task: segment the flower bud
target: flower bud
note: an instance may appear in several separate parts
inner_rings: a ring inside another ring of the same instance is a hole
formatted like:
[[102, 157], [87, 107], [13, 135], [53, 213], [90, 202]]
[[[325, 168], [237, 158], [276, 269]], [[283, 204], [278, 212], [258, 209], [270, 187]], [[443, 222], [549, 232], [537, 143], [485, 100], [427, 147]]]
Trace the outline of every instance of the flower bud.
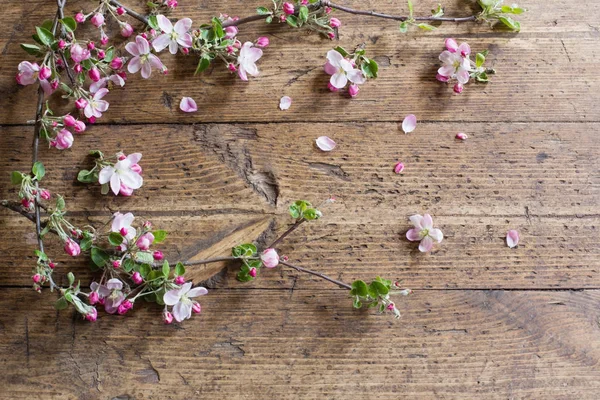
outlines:
[[52, 90], [56, 90], [57, 89], [59, 85], [59, 81], [57, 80], [53, 80], [51, 83], [51, 88]]
[[349, 95], [353, 98], [357, 96], [360, 90], [358, 86], [359, 85], [352, 84], [351, 86], [350, 84], [348, 91]]
[[94, 26], [99, 27], [103, 25], [105, 20], [103, 15], [100, 13], [96, 13], [91, 19], [90, 21]]
[[32, 279], [34, 283], [39, 283], [41, 279], [41, 275], [40, 274], [36, 274], [32, 276]]
[[292, 3], [286, 2], [283, 5], [283, 10], [285, 13], [286, 14], [290, 15], [294, 14], [295, 10], [294, 6]]
[[234, 72], [238, 71], [237, 70], [237, 68], [233, 63], [229, 63], [228, 66], [229, 71]]
[[225, 33], [225, 38], [227, 39], [231, 39], [235, 37], [238, 33], [238, 28], [234, 26], [229, 26], [224, 29]]
[[124, 64], [124, 62], [122, 58], [118, 57], [116, 58], [115, 58], [111, 61], [110, 66], [113, 69], [118, 70], [122, 68]]
[[101, 60], [105, 58], [106, 54], [104, 50], [98, 50], [97, 53], [97, 58]]
[[127, 12], [126, 11], [123, 7], [118, 7], [116, 10], [117, 14], [119, 15], [123, 15]]
[[388, 308], [386, 309], [390, 311], [394, 310], [395, 307], [394, 303], [390, 303], [386, 308]]
[[333, 16], [330, 20], [329, 25], [333, 28], [337, 28], [341, 26], [342, 25], [340, 20], [334, 17]]
[[328, 32], [327, 35], [329, 38], [333, 40], [334, 38], [335, 40], [335, 33], [333, 32]]
[[460, 94], [464, 89], [464, 88], [463, 84], [459, 83], [456, 83], [453, 89], [455, 93]]
[[89, 43], [88, 41], [87, 48], [90, 50], [94, 50], [95, 48], [95, 43], [92, 41], [90, 41]]
[[100, 72], [97, 67], [96, 69], [95, 67], [91, 69], [90, 69], [88, 73], [88, 75], [92, 81], [97, 82], [100, 80]]
[[99, 296], [98, 292], [94, 291], [90, 293], [89, 296], [88, 301], [89, 299], [89, 304], [93, 305], [96, 304], [99, 300]]
[[186, 55], [190, 54], [189, 53], [189, 48], [181, 48], [181, 52]]
[[173, 321], [173, 317], [171, 313], [167, 311], [166, 310], [163, 314], [163, 322], [166, 324], [171, 324]]
[[185, 282], [185, 278], [182, 276], [177, 276], [174, 281], [175, 284], [179, 285], [183, 285]]
[[172, 9], [176, 8], [178, 5], [178, 1], [176, 0], [168, 0], [167, 2], [167, 6]]
[[97, 320], [97, 312], [96, 308], [92, 308], [85, 316], [85, 318], [87, 321], [94, 322]]
[[261, 258], [263, 265], [267, 268], [272, 268], [276, 267], [279, 263], [279, 258], [278, 254], [275, 249], [267, 249], [262, 253]]
[[56, 137], [55, 140], [56, 143], [55, 147], [60, 150], [69, 149], [72, 145], [74, 140], [73, 136], [71, 132], [65, 129], [63, 129], [58, 132]]
[[63, 117], [63, 124], [68, 127], [70, 127], [75, 126], [76, 122], [76, 119], [72, 116], [69, 114], [68, 114]]
[[85, 22], [86, 18], [84, 14], [80, 12], [75, 15], [75, 19], [77, 23], [81, 23]]
[[143, 228], [147, 229], [151, 229], [152, 227], [152, 223], [149, 221], [145, 221], [143, 224]]
[[447, 38], [445, 41], [445, 45], [447, 50], [452, 53], [456, 53], [458, 49], [458, 44], [455, 40], [451, 38]]
[[134, 283], [138, 285], [142, 284], [143, 283], [143, 279], [140, 273], [136, 271], [137, 272], [134, 272], [131, 278]]
[[270, 42], [268, 37], [266, 37], [262, 36], [257, 39], [256, 44], [257, 47], [265, 48], [265, 47], [269, 46]]
[[49, 262], [48, 264], [49, 268], [54, 269], [56, 265], [54, 262]]
[[40, 70], [38, 75], [40, 80], [44, 80], [48, 79], [51, 75], [52, 73], [50, 68], [46, 66], [43, 66]]
[[194, 301], [192, 307], [192, 311], [197, 314], [200, 314], [201, 312], [201, 306], [198, 302]]
[[157, 250], [153, 252], [153, 256], [154, 260], [159, 261], [161, 261], [164, 257], [163, 253], [162, 252]]
[[70, 256], [74, 257], [79, 255], [81, 251], [80, 246], [76, 242], [69, 238], [65, 241], [64, 251], [65, 249], [66, 254], [70, 255]]
[[84, 122], [82, 121], [77, 120], [73, 128], [76, 133], [82, 133], [86, 130], [86, 126]]
[[76, 108], [80, 109], [84, 109], [88, 104], [87, 100], [84, 99], [84, 98], [80, 98], [76, 100], [75, 103]]
[[21, 201], [22, 206], [27, 209], [28, 208], [29, 208], [33, 205], [33, 201], [29, 199], [25, 198], [24, 197]]
[[61, 38], [58, 42], [58, 48], [62, 50], [63, 49], [66, 47], [66, 42], [62, 39]]
[[253, 267], [253, 268], [250, 269], [249, 274], [252, 277], [256, 277], [257, 275], [257, 269]]
[[328, 14], [332, 12], [332, 8], [330, 6], [326, 6], [325, 9], [325, 13]]
[[88, 118], [88, 123], [93, 124], [96, 122], [96, 117], [94, 116], [92, 116]]
[[104, 46], [108, 43], [109, 39], [108, 36], [102, 36], [101, 39], [101, 45]]
[[133, 309], [133, 303], [129, 302], [131, 301], [127, 299], [120, 304], [117, 310], [117, 311], [119, 315], [123, 315], [128, 312], [132, 307]]
[[121, 153], [119, 153], [117, 158], [118, 158], [119, 161], [125, 160], [128, 157], [125, 154]]
[[81, 65], [80, 64], [76, 64], [73, 68], [75, 72], [79, 74], [80, 73], [84, 70], [83, 69]]
[[126, 38], [131, 36], [133, 34], [133, 30], [132, 26], [128, 23], [124, 23], [124, 25], [123, 26], [122, 24], [121, 35]]
[[45, 200], [49, 200], [51, 198], [51, 194], [48, 190], [44, 189], [43, 188], [40, 192], [40, 197]]
[[136, 244], [137, 246], [140, 250], [148, 250], [150, 246], [153, 243], [154, 239], [154, 235], [150, 232], [148, 232], [144, 234], [137, 240]]
[[142, 169], [140, 165], [138, 164], [132, 164], [130, 168], [131, 168], [132, 171], [138, 174], [142, 174]]
[[116, 260], [112, 261], [112, 264], [113, 268], [117, 269], [121, 267], [121, 261], [119, 260]]

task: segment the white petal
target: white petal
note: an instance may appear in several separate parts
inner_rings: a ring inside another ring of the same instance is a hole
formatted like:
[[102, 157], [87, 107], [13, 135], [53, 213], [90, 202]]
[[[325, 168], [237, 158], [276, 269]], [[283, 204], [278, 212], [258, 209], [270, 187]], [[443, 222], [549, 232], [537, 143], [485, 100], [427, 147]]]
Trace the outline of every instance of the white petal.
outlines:
[[414, 215], [409, 218], [411, 222], [415, 227], [415, 228], [422, 229], [422, 226], [423, 216], [419, 215]]
[[99, 183], [101, 184], [105, 184], [109, 182], [112, 176], [115, 172], [115, 168], [108, 166], [102, 169], [99, 174]]
[[132, 164], [130, 165], [137, 164], [138, 164], [142, 157], [142, 153], [133, 153], [129, 155], [125, 158]]
[[150, 53], [150, 49], [149, 42], [143, 37], [138, 35], [136, 38], [136, 43], [138, 47], [138, 49], [141, 55]]
[[179, 48], [178, 45], [177, 41], [171, 41], [169, 44], [169, 52], [174, 55], [177, 54], [178, 48]]
[[177, 43], [183, 47], [190, 48], [188, 47], [192, 47], [193, 43], [193, 41], [192, 37], [189, 33], [187, 33], [180, 35], [177, 39]]
[[132, 73], [136, 73], [140, 70], [141, 66], [141, 60], [139, 56], [135, 56], [129, 61], [128, 66], [128, 72]]
[[147, 63], [142, 64], [141, 73], [142, 78], [147, 79], [151, 76], [152, 71], [151, 66], [149, 62], [145, 62]]
[[190, 97], [183, 97], [180, 103], [180, 108], [183, 112], [192, 113], [190, 112], [195, 112], [198, 110], [196, 102]]
[[461, 70], [457, 73], [456, 77], [459, 83], [464, 84], [468, 83], [470, 76], [469, 72], [465, 70]]
[[122, 282], [118, 279], [117, 278], [113, 278], [109, 280], [108, 279], [106, 286], [108, 289], [113, 290], [121, 290], [123, 286]]
[[329, 50], [327, 54], [327, 58], [330, 64], [335, 67], [338, 68], [340, 67], [340, 63], [344, 58], [340, 53], [335, 50]]
[[406, 134], [414, 131], [416, 127], [417, 121], [417, 119], [415, 115], [411, 114], [411, 115], [406, 116], [404, 120], [403, 119], [402, 128], [403, 130]]
[[514, 230], [509, 230], [507, 234], [506, 239], [507, 245], [511, 248], [513, 248], [517, 246], [519, 242], [519, 235], [518, 231]]
[[343, 72], [339, 72], [331, 76], [330, 81], [331, 85], [338, 89], [341, 89], [345, 87], [348, 81], [348, 79], [345, 73]]
[[167, 33], [171, 33], [173, 30], [173, 26], [171, 22], [168, 18], [163, 15], [157, 15], [157, 20], [159, 27], [163, 32]]
[[181, 294], [187, 294], [190, 290], [192, 286], [192, 282], [187, 282], [182, 285], [180, 291], [181, 289]]
[[163, 34], [154, 39], [152, 43], [153, 47], [156, 52], [160, 52], [166, 48], [170, 43], [171, 42], [171, 38], [167, 34]]
[[180, 20], [174, 25], [174, 31], [180, 35], [184, 35], [183, 34], [188, 32], [190, 29], [192, 25], [192, 20], [189, 18], [184, 18]]
[[135, 56], [139, 56], [140, 54], [137, 44], [134, 42], [130, 42], [126, 44], [125, 48], [131, 55]]
[[149, 54], [148, 56], [148, 60], [149, 60], [151, 66], [157, 69], [162, 69], [164, 65], [163, 64], [157, 56], [153, 54]]
[[422, 228], [425, 229], [432, 229], [433, 227], [433, 221], [431, 215], [427, 214], [424, 214], [423, 217], [421, 224]]
[[441, 53], [439, 57], [440, 61], [445, 64], [448, 65], [449, 65], [453, 64], [455, 57], [456, 56], [452, 53], [446, 50]]
[[282, 110], [286, 110], [289, 109], [292, 103], [292, 99], [288, 96], [283, 96], [280, 100], [279, 108]]
[[163, 300], [166, 305], [172, 306], [178, 303], [181, 296], [180, 293], [180, 289], [174, 289], [166, 292], [163, 297]]
[[433, 246], [433, 240], [431, 237], [427, 236], [421, 240], [421, 241], [419, 245], [419, 250], [422, 252], [427, 252], [431, 250]]
[[205, 295], [209, 292], [208, 291], [206, 288], [202, 287], [197, 287], [192, 289], [187, 293], [187, 297], [192, 298], [200, 296]]
[[443, 234], [441, 230], [440, 229], [434, 228], [429, 231], [429, 235], [435, 240], [439, 243], [442, 242], [443, 238]]
[[318, 138], [317, 137], [316, 142], [317, 146], [323, 151], [331, 151], [336, 147], [336, 143], [330, 138], [326, 136], [322, 136]]
[[353, 83], [360, 85], [365, 83], [366, 82], [366, 78], [362, 72], [363, 71], [361, 71], [357, 69], [354, 69], [349, 72], [348, 73], [348, 79]]
[[173, 315], [176, 320], [176, 321], [181, 322], [188, 318], [191, 314], [191, 304], [187, 304], [182, 302], [178, 302], [173, 308]]
[[[139, 189], [143, 184], [143, 178], [137, 173], [131, 170], [125, 170], [123, 171], [119, 171], [118, 175], [122, 183], [126, 186], [132, 189]], [[111, 181], [112, 183], [112, 178]]]
[[120, 190], [120, 180], [119, 175], [115, 173], [115, 174], [112, 175], [110, 179], [110, 187], [114, 194], [117, 195], [119, 194]]

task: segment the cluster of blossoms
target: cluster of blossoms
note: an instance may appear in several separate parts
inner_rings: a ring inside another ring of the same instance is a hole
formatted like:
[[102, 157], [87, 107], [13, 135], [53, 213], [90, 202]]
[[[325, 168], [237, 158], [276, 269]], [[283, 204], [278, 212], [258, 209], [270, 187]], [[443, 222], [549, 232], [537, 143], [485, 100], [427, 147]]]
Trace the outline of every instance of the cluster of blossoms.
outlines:
[[341, 20], [331, 15], [333, 9], [329, 6], [313, 0], [301, 0], [293, 2], [278, 0], [273, 0], [273, 8], [261, 7], [257, 7], [257, 13], [265, 17], [265, 22], [269, 24], [275, 22], [285, 23], [294, 28], [305, 28], [312, 31], [317, 32], [331, 39], [336, 37], [336, 29], [342, 26]]
[[142, 153], [135, 153], [127, 155], [121, 152], [115, 155], [116, 161], [113, 163], [105, 158], [103, 153], [97, 150], [91, 150], [90, 155], [94, 157], [95, 166], [90, 170], [80, 170], [77, 178], [79, 182], [86, 183], [98, 183], [102, 185], [101, 194], [108, 194], [111, 190], [114, 195], [120, 195], [128, 197], [132, 195], [134, 190], [139, 189], [143, 185], [142, 168], [139, 163], [142, 157]]
[[488, 54], [487, 50], [476, 54], [476, 61], [470, 60], [471, 48], [465, 41], [459, 45], [454, 39], [448, 38], [445, 42], [446, 49], [440, 54], [439, 58], [443, 65], [438, 69], [436, 79], [442, 82], [449, 82], [456, 81], [453, 89], [455, 93], [460, 94], [464, 90], [464, 86], [472, 78], [479, 82], [488, 82], [488, 75], [496, 72], [492, 69], [487, 69], [483, 67]]
[[360, 90], [359, 85], [364, 84], [368, 77], [372, 79], [377, 78], [378, 70], [378, 64], [372, 59], [365, 57], [365, 51], [362, 46], [356, 49], [354, 53], [350, 53], [340, 46], [327, 52], [327, 61], [324, 67], [325, 72], [331, 76], [328, 86], [329, 90], [333, 92], [337, 92], [345, 87], [350, 83], [348, 87], [348, 93], [352, 98], [357, 96]]
[[45, 168], [41, 162], [37, 162], [33, 165], [31, 173], [26, 174], [21, 172], [15, 171], [11, 173], [11, 184], [19, 186], [18, 196], [23, 210], [27, 212], [32, 212], [38, 195], [39, 195], [39, 199], [50, 200], [51, 196], [50, 191], [39, 187], [39, 183], [45, 175]]

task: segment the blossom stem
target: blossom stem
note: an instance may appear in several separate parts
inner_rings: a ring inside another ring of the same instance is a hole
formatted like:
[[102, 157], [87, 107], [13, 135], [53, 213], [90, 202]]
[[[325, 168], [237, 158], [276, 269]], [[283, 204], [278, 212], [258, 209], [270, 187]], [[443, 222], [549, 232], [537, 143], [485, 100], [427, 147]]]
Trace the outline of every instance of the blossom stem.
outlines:
[[280, 260], [280, 264], [284, 265], [290, 268], [297, 270], [297, 271], [307, 273], [328, 281], [337, 285], [342, 288], [349, 290], [352, 289], [351, 285], [327, 276], [327, 275], [301, 267], [293, 265], [287, 262], [281, 261]]
[[283, 240], [290, 234], [299, 227], [302, 223], [306, 221], [306, 219], [302, 218], [298, 220], [297, 220], [295, 224], [294, 224], [278, 238], [267, 247], [268, 248], [273, 248]]
[[147, 25], [148, 23], [148, 18], [136, 12], [125, 6], [118, 1], [114, 0], [110, 0], [109, 3], [110, 4], [116, 7], [121, 7], [125, 10], [127, 14], [141, 22]]

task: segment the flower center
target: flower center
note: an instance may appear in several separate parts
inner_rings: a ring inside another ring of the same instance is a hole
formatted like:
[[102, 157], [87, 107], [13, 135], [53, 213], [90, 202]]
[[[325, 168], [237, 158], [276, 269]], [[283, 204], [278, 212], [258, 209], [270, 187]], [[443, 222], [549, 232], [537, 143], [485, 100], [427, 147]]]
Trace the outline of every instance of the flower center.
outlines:
[[423, 238], [429, 235], [429, 229], [423, 229], [420, 231], [420, 235], [422, 239]]
[[170, 36], [172, 40], [176, 40], [178, 38], [178, 34], [174, 31], [172, 31], [170, 35]]

